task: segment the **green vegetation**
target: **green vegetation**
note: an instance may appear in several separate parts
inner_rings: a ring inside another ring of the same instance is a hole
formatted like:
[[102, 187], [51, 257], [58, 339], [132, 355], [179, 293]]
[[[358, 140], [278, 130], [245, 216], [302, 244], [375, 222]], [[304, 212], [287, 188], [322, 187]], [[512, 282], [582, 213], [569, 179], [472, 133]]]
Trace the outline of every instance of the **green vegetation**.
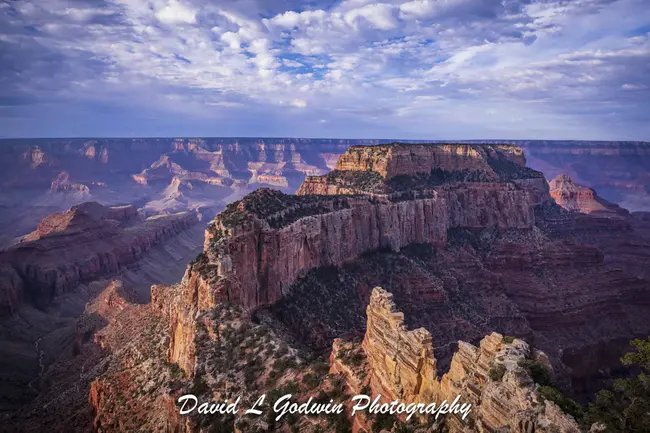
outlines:
[[264, 188], [257, 190], [238, 201], [229, 204], [224, 211], [217, 216], [225, 227], [234, 227], [250, 219], [252, 215], [267, 222], [272, 228], [280, 228], [292, 223], [306, 216], [316, 215], [350, 207], [347, 199], [339, 197], [332, 198], [315, 195], [298, 196], [285, 194], [279, 191]]
[[536, 178], [544, 178], [543, 173], [537, 171], [527, 167], [523, 167], [518, 165], [512, 161], [501, 155], [497, 154], [496, 156], [487, 158], [488, 165], [504, 180], [512, 180]]
[[371, 429], [373, 433], [378, 433], [382, 431], [382, 430], [386, 430], [390, 431], [397, 421], [395, 416], [391, 414], [387, 413], [377, 413], [373, 418]]
[[553, 382], [552, 375], [548, 368], [542, 364], [534, 360], [527, 359], [525, 360], [520, 360], [518, 364], [520, 366], [527, 370], [527, 371], [535, 383], [544, 386], [550, 386]]
[[446, 183], [457, 182], [491, 182], [497, 180], [493, 175], [486, 171], [482, 170], [470, 170], [448, 171], [436, 168], [427, 174], [421, 173], [413, 175], [401, 175], [393, 177], [387, 181], [391, 192], [398, 192], [432, 188]]
[[316, 375], [312, 373], [307, 373], [309, 374], [304, 375], [302, 379], [302, 383], [310, 389], [317, 388], [320, 383], [320, 381]]
[[501, 381], [506, 372], [506, 367], [502, 364], [495, 364], [490, 367], [488, 374], [491, 380], [496, 382], [497, 381]]
[[215, 242], [225, 237], [226, 233], [222, 230], [221, 229], [217, 229], [216, 226], [215, 222], [211, 222], [213, 223], [210, 223], [207, 229], [207, 230], [213, 237], [212, 241]]
[[197, 374], [194, 378], [193, 381], [190, 392], [191, 393], [197, 396], [202, 396], [200, 395], [207, 394], [210, 390], [210, 388], [203, 378], [203, 377]]
[[504, 336], [502, 340], [502, 343], [505, 344], [511, 344], [514, 342], [515, 338], [516, 337], [510, 336]]
[[359, 367], [365, 359], [364, 354], [359, 349], [361, 345], [357, 344], [347, 348], [343, 348], [337, 355], [337, 359], [341, 359], [344, 364]]
[[371, 171], [348, 171], [334, 170], [329, 173], [326, 176], [328, 183], [334, 184], [356, 190], [371, 193], [383, 193], [387, 192], [385, 182], [382, 176], [378, 173]]
[[540, 403], [548, 399], [558, 405], [562, 411], [572, 416], [577, 420], [581, 420], [584, 414], [584, 411], [581, 405], [571, 398], [567, 397], [554, 387], [548, 386], [541, 386], [537, 388], [538, 397], [541, 399]]
[[650, 369], [650, 336], [645, 340], [636, 339], [630, 342], [635, 350], [625, 355], [621, 360], [624, 365], [642, 370], [636, 377], [631, 378], [615, 379], [612, 389], [602, 390], [597, 394], [595, 402], [589, 404], [586, 416], [586, 425], [589, 426], [594, 423], [602, 423], [606, 428], [606, 432], [618, 433], [631, 432], [649, 432], [650, 420]]

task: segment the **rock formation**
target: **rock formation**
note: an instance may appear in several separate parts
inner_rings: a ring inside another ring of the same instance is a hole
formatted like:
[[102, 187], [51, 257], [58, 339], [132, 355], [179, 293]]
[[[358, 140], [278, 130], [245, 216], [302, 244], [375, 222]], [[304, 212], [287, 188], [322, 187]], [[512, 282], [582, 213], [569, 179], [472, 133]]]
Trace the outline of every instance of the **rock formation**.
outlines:
[[[211, 418], [179, 416], [176, 399], [189, 391], [205, 401], [241, 396], [249, 406], [259, 394], [292, 393], [301, 404], [311, 397], [324, 401], [344, 399], [345, 393], [370, 393], [412, 402], [451, 401], [458, 395], [474, 407], [469, 418], [449, 416], [433, 427], [462, 433], [508, 431], [515, 433], [578, 432], [576, 423], [553, 402], [536, 371], [553, 371], [557, 385], [581, 393], [580, 386], [616, 363], [625, 340], [648, 332], [649, 285], [636, 266], [613, 268], [608, 260], [615, 250], [598, 240], [603, 227], [615, 228], [613, 237], [627, 232], [641, 239], [643, 221], [602, 218], [568, 212], [553, 203], [542, 174], [526, 168], [520, 147], [501, 145], [393, 145], [351, 148], [331, 174], [307, 179], [296, 196], [262, 188], [227, 207], [206, 230], [204, 251], [189, 265], [180, 284], [152, 286], [151, 305], [131, 305], [116, 284], [86, 310], [108, 321], [103, 329], [94, 321], [80, 321], [79, 336], [94, 328], [94, 338], [78, 338], [78, 355], [51, 369], [55, 372], [68, 368], [83, 379], [81, 388], [61, 394], [63, 401], [82, 392], [92, 411], [76, 402], [75, 416], [62, 423], [63, 428], [84, 424], [102, 432], [133, 430], [181, 432], [220, 431], [346, 431], [348, 421], [355, 432], [368, 431], [373, 418], [299, 417], [276, 423], [271, 417]], [[290, 145], [266, 146], [178, 139], [162, 141], [180, 157], [188, 152], [224, 175], [239, 176], [250, 167], [229, 162], [225, 154], [258, 158], [270, 164], [302, 164]], [[91, 208], [49, 221], [30, 244], [64, 239], [84, 224], [100, 221], [107, 233], [144, 230], [127, 217], [110, 219]], [[10, 306], [19, 295], [23, 274], [14, 264], [1, 276], [11, 288], [0, 296]], [[323, 345], [332, 347], [328, 376], [316, 358]], [[54, 386], [35, 403], [59, 410]], [[29, 419], [38, 432], [52, 413], [39, 418], [37, 405]], [[173, 177], [176, 189], [193, 188], [192, 181]], [[151, 146], [151, 141], [133, 141], [134, 148]], [[394, 294], [371, 288], [381, 284]], [[119, 154], [111, 152], [109, 166]], [[347, 340], [365, 334], [363, 341]], [[532, 349], [523, 339], [546, 352]]]
[[22, 242], [0, 253], [3, 284], [0, 288], [3, 312], [16, 310], [15, 300], [25, 299], [43, 308], [57, 295], [64, 293], [80, 283], [119, 272], [123, 267], [136, 261], [145, 251], [198, 222], [195, 214], [187, 213], [152, 217], [139, 222], [134, 206], [106, 207], [96, 203], [90, 202], [74, 207], [62, 214], [53, 214], [45, 218], [34, 232], [26, 236]]
[[404, 314], [398, 311], [392, 299], [392, 295], [380, 288], [373, 288], [367, 310], [367, 329], [363, 343], [363, 348], [368, 358], [369, 365], [372, 372], [370, 383], [374, 392], [381, 395], [388, 401], [399, 399], [409, 403], [432, 403], [438, 394], [436, 359], [434, 357], [431, 334], [423, 328], [408, 330], [404, 323]]
[[[533, 357], [544, 360], [544, 354], [533, 350], [524, 341], [512, 338], [508, 339], [497, 333], [486, 336], [477, 347], [462, 341], [458, 341], [458, 351], [454, 354], [449, 372], [438, 378], [430, 333], [423, 328], [409, 331], [403, 323], [404, 315], [396, 310], [391, 294], [380, 288], [374, 288], [367, 309], [368, 323], [363, 345], [368, 360], [366, 372], [370, 378], [369, 382], [373, 396], [382, 395], [382, 401], [389, 402], [396, 399], [409, 403], [451, 402], [459, 395], [461, 402], [472, 404], [472, 408], [468, 419], [453, 414], [447, 416], [446, 425], [449, 432], [478, 432], [507, 430], [515, 433], [548, 432], [579, 433], [580, 429], [573, 418], [565, 414], [554, 402], [544, 399], [539, 392], [539, 385], [534, 382], [525, 366], [534, 362]], [[358, 381], [358, 372], [347, 370], [348, 381]]]
[[69, 173], [64, 171], [55, 177], [51, 184], [50, 190], [53, 192], [79, 192], [85, 194], [89, 194], [89, 188], [85, 185], [78, 183], [71, 182], [70, 179]]
[[604, 216], [622, 217], [629, 216], [629, 212], [622, 208], [599, 197], [595, 190], [575, 184], [569, 175], [559, 175], [549, 182], [551, 196], [555, 200], [558, 205], [571, 212], [579, 212], [587, 214], [594, 214]]
[[547, 179], [552, 179], [559, 175], [566, 174], [579, 184], [597, 191], [601, 197], [631, 211], [650, 210], [650, 190], [648, 174], [648, 167], [650, 163], [650, 142], [614, 142], [594, 141], [590, 142], [570, 141], [531, 141], [516, 143], [523, 147], [526, 153], [529, 166], [544, 173]]
[[504, 158], [512, 162], [519, 167], [525, 167], [525, 160], [522, 150], [515, 146], [480, 146], [465, 144], [443, 144], [435, 145], [419, 144], [406, 145], [393, 144], [377, 146], [354, 146], [338, 159], [336, 170], [347, 171], [360, 171], [377, 173], [385, 179], [403, 175], [411, 176], [417, 173], [429, 173], [435, 169], [447, 172], [480, 171], [485, 171], [487, 176], [497, 177], [490, 165], [490, 159]]
[[[446, 245], [448, 229], [460, 228], [532, 229], [534, 222], [532, 206], [535, 202], [533, 194], [509, 180], [514, 179], [537, 179], [542, 175], [528, 170], [520, 165], [523, 158], [517, 148], [505, 146], [485, 146], [390, 145], [374, 147], [353, 147], [337, 164], [337, 177], [308, 178], [295, 197], [268, 190], [260, 190], [231, 205], [214, 220], [206, 236], [205, 267], [212, 270], [211, 283], [218, 299], [235, 301], [249, 309], [271, 304], [280, 299], [287, 287], [310, 270], [325, 266], [339, 266], [367, 252], [385, 248], [395, 251], [413, 243], [425, 243], [440, 246]], [[344, 182], [355, 180], [353, 195], [321, 197], [330, 193], [330, 189], [318, 190], [321, 185], [331, 185], [340, 179]], [[371, 177], [374, 183], [370, 188], [359, 177]], [[406, 172], [418, 182], [413, 189]], [[377, 171], [361, 171], [368, 166], [377, 167]], [[467, 177], [478, 180], [473, 182], [458, 182]], [[419, 179], [420, 170], [430, 171]], [[374, 178], [375, 173], [388, 178]]]

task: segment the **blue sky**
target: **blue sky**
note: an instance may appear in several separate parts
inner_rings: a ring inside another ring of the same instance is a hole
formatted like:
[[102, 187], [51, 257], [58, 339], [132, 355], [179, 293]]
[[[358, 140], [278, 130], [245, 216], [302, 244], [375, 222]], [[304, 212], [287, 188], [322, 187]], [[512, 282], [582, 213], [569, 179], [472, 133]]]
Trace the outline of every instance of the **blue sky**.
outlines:
[[288, 0], [11, 0], [0, 3], [0, 137], [97, 136], [261, 136], [441, 139], [504, 138], [650, 140], [650, 8], [647, 0], [346, 0], [342, 1]]

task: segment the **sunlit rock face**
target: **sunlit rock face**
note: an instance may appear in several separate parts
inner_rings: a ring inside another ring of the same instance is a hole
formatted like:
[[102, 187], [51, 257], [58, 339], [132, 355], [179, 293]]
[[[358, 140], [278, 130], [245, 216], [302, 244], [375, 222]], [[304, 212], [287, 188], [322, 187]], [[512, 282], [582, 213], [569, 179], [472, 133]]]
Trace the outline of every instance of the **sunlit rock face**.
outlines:
[[577, 184], [567, 175], [560, 175], [549, 181], [550, 190], [550, 194], [557, 204], [569, 211], [603, 216], [622, 217], [629, 216], [629, 212], [622, 208], [599, 197], [595, 190]]
[[533, 206], [541, 193], [516, 184], [513, 180], [543, 179], [540, 173], [524, 168], [523, 153], [515, 146], [440, 145], [394, 145], [376, 146], [355, 146], [340, 158], [334, 173], [320, 177], [308, 177], [295, 197], [268, 190], [260, 190], [231, 205], [214, 220], [210, 231], [220, 234], [210, 245], [206, 244], [205, 261], [215, 269], [214, 286], [218, 298], [231, 300], [252, 309], [273, 303], [282, 298], [285, 289], [310, 270], [325, 266], [339, 266], [369, 252], [384, 248], [397, 251], [406, 246], [419, 243], [444, 246], [447, 240], [447, 230], [454, 228], [479, 229], [493, 226], [499, 230], [517, 229], [530, 230], [534, 225]]
[[[580, 429], [573, 418], [563, 413], [554, 403], [541, 399], [537, 394], [538, 385], [532, 379], [522, 363], [528, 360], [547, 360], [543, 353], [532, 349], [524, 341], [517, 339], [505, 339], [501, 334], [493, 333], [482, 339], [478, 347], [462, 341], [458, 341], [458, 349], [453, 357], [450, 370], [440, 378], [436, 374], [436, 361], [431, 341], [431, 334], [424, 328], [409, 330], [404, 324], [404, 315], [396, 309], [391, 294], [380, 288], [374, 288], [367, 309], [367, 330], [362, 345], [367, 358], [366, 374], [370, 377], [369, 382], [373, 395], [382, 395], [382, 401], [389, 402], [397, 398], [407, 403], [451, 402], [460, 395], [460, 401], [473, 405], [469, 416], [448, 415], [447, 426], [450, 432], [473, 432], [496, 431], [509, 427], [511, 431], [525, 433], [532, 432], [548, 432], [579, 433]], [[338, 367], [336, 371], [344, 371], [353, 385], [359, 381], [359, 373], [354, 370]], [[489, 372], [496, 368], [500, 369], [499, 377]]]

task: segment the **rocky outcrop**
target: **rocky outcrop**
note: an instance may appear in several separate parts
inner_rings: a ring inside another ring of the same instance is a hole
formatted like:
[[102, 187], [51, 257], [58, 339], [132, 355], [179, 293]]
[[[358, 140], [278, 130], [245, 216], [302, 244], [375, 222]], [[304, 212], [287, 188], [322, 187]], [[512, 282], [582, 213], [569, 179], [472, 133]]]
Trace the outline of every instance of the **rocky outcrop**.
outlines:
[[409, 331], [404, 324], [404, 314], [396, 310], [391, 294], [379, 288], [374, 288], [367, 309], [367, 330], [363, 342], [363, 346], [372, 374], [370, 383], [374, 392], [382, 395], [388, 402], [399, 398], [407, 403], [431, 403], [439, 393], [437, 378], [436, 361], [434, 357], [431, 334], [423, 328]]
[[131, 206], [108, 208], [96, 203], [87, 203], [74, 207], [65, 213], [51, 215], [44, 219], [35, 232], [25, 237], [24, 241], [0, 253], [0, 261], [3, 265], [2, 279], [12, 283], [2, 286], [3, 299], [15, 299], [18, 288], [22, 286], [25, 292], [17, 297], [26, 299], [41, 307], [46, 306], [52, 298], [67, 291], [82, 282], [119, 272], [123, 267], [132, 263], [153, 246], [171, 237], [198, 222], [196, 215], [192, 213], [184, 213], [152, 217], [138, 222], [136, 209]]
[[419, 169], [432, 171], [432, 165], [439, 164], [442, 170], [480, 170], [495, 181], [465, 182], [451, 181], [457, 172], [452, 172], [434, 186], [426, 179], [415, 187], [385, 194], [366, 193], [334, 198], [316, 194], [313, 185], [323, 185], [327, 194], [341, 190], [329, 190], [331, 177], [309, 178], [294, 197], [272, 191], [260, 190], [231, 205], [216, 218], [206, 236], [204, 267], [217, 299], [233, 301], [251, 309], [274, 303], [282, 297], [287, 287], [311, 269], [327, 266], [339, 266], [367, 252], [384, 248], [397, 251], [408, 245], [419, 243], [444, 246], [448, 229], [463, 228], [531, 229], [534, 223], [532, 208], [537, 199], [530, 191], [504, 179], [514, 176], [519, 180], [540, 178], [540, 173], [527, 173], [521, 165], [524, 160], [517, 147], [496, 147], [444, 145], [394, 145], [352, 148], [340, 161], [339, 170], [347, 169], [357, 182], [354, 187], [363, 188], [364, 183], [358, 178], [375, 173], [360, 173], [360, 169], [369, 166], [386, 176], [411, 174], [416, 176]]
[[[374, 288], [367, 309], [368, 323], [363, 345], [368, 360], [367, 369], [373, 396], [381, 394], [382, 400], [387, 402], [397, 399], [410, 403], [450, 402], [460, 395], [460, 402], [473, 405], [467, 419], [454, 415], [447, 415], [446, 425], [450, 432], [474, 432], [497, 431], [508, 428], [516, 433], [547, 432], [579, 433], [580, 429], [573, 418], [563, 413], [555, 403], [542, 397], [539, 390], [539, 385], [534, 382], [525, 366], [535, 362], [532, 357], [544, 359], [544, 355], [531, 349], [524, 341], [512, 338], [506, 339], [501, 334], [493, 333], [484, 338], [478, 348], [462, 341], [458, 342], [458, 351], [454, 354], [449, 372], [438, 378], [430, 334], [426, 329], [408, 330], [403, 322], [404, 315], [397, 311], [391, 294], [380, 288]], [[355, 372], [347, 371], [348, 376], [354, 376]], [[360, 379], [349, 377], [354, 382]]]
[[442, 187], [449, 189], [456, 185], [471, 185], [476, 188], [493, 189], [505, 188], [527, 192], [529, 204], [538, 204], [549, 200], [548, 186], [542, 174], [526, 167], [523, 152], [518, 146], [506, 145], [429, 144], [404, 144], [394, 143], [389, 145], [371, 146], [353, 146], [340, 158], [335, 170], [324, 176], [309, 176], [297, 192], [298, 195], [316, 194], [320, 195], [363, 194], [381, 195], [402, 194], [415, 190], [438, 189]]
[[470, 171], [485, 171], [488, 176], [493, 176], [494, 172], [489, 165], [489, 158], [495, 156], [497, 152], [520, 167], [526, 166], [523, 151], [515, 146], [481, 146], [465, 144], [411, 145], [393, 144], [376, 146], [352, 146], [337, 162], [336, 169], [344, 171], [362, 171], [379, 173], [384, 179], [403, 175], [410, 176], [420, 173], [429, 173], [435, 169], [451, 172]]
[[624, 217], [629, 216], [629, 212], [622, 208], [599, 197], [595, 190], [575, 184], [569, 175], [559, 175], [549, 182], [551, 196], [558, 205], [571, 212], [578, 212], [586, 214], [593, 214], [601, 216]]
[[22, 159], [29, 164], [31, 168], [35, 168], [43, 164], [50, 163], [49, 158], [44, 151], [37, 146], [31, 147], [22, 154]]
[[85, 194], [89, 194], [89, 188], [85, 185], [78, 183], [71, 182], [70, 179], [69, 173], [64, 171], [55, 177], [51, 184], [50, 191], [57, 193], [58, 192], [79, 192]]
[[148, 168], [144, 170], [140, 173], [132, 176], [136, 182], [145, 185], [154, 182], [162, 182], [167, 183], [175, 176], [183, 175], [188, 173], [187, 170], [183, 169], [180, 165], [174, 162], [168, 155], [164, 154]]
[[650, 142], [560, 141], [518, 142], [526, 151], [529, 166], [537, 170], [543, 171], [548, 179], [552, 179], [559, 175], [566, 174], [579, 184], [597, 191], [603, 199], [617, 204], [632, 211], [650, 210], [650, 179], [647, 174], [650, 163]]
[[[439, 246], [445, 245], [447, 230], [454, 227], [479, 228], [486, 227], [531, 229], [534, 221], [527, 193], [500, 185], [489, 186], [478, 184], [431, 191], [411, 199], [393, 200], [389, 197], [349, 197], [345, 198], [291, 197], [278, 192], [261, 190], [232, 205], [215, 219], [210, 231], [220, 234], [213, 242], [209, 233], [207, 238], [205, 265], [215, 273], [211, 280], [218, 299], [233, 301], [252, 309], [275, 302], [282, 297], [286, 288], [309, 270], [324, 266], [339, 266], [367, 252], [385, 248], [396, 251], [410, 244], [423, 243]], [[253, 213], [257, 202], [267, 208], [277, 207], [278, 211]]]
[[[510, 431], [518, 433], [545, 432], [579, 433], [580, 429], [574, 418], [566, 414], [553, 402], [544, 398], [541, 393], [540, 389], [524, 366], [532, 361], [533, 352], [526, 342], [516, 339], [506, 343], [502, 334], [492, 333], [481, 341], [479, 347], [463, 342], [458, 342], [458, 350], [453, 358], [449, 372], [442, 376], [440, 383], [440, 398], [451, 402], [457, 396], [461, 396], [461, 401], [468, 401], [473, 404], [472, 417], [475, 431], [496, 431], [500, 429], [510, 427]], [[451, 431], [464, 431], [468, 423], [455, 416], [450, 416], [448, 422]]]
[[[408, 244], [422, 242], [438, 245], [444, 245], [446, 233], [446, 211], [443, 200], [434, 196], [420, 200], [375, 204], [367, 199], [321, 200], [299, 200], [294, 209], [287, 208], [264, 219], [254, 215], [247, 215], [245, 222], [233, 226], [229, 225], [231, 216], [227, 211], [216, 218], [211, 230], [227, 234], [208, 246], [205, 257], [215, 271], [214, 282], [218, 298], [234, 301], [248, 308], [255, 308], [273, 303], [282, 297], [284, 289], [309, 270], [317, 267], [331, 265], [338, 266], [366, 252], [381, 248], [397, 250]], [[288, 196], [270, 190], [256, 192], [244, 199], [244, 203], [259, 200], [266, 204], [273, 200], [286, 200]], [[289, 222], [304, 212], [305, 216]]]
[[169, 361], [175, 363], [190, 377], [194, 376], [197, 352], [195, 339], [197, 331], [197, 314], [216, 308], [216, 301], [208, 283], [200, 273], [195, 271], [194, 265], [190, 265], [181, 283], [175, 291], [175, 296], [167, 301], [170, 330]]
[[103, 221], [116, 222], [122, 225], [137, 221], [138, 215], [137, 208], [132, 205], [109, 207], [104, 206], [96, 202], [87, 202], [73, 207], [65, 213], [53, 213], [44, 218], [38, 225], [35, 231], [24, 236], [22, 242], [34, 241], [55, 233], [64, 231], [73, 232], [79, 232], [101, 226]]

